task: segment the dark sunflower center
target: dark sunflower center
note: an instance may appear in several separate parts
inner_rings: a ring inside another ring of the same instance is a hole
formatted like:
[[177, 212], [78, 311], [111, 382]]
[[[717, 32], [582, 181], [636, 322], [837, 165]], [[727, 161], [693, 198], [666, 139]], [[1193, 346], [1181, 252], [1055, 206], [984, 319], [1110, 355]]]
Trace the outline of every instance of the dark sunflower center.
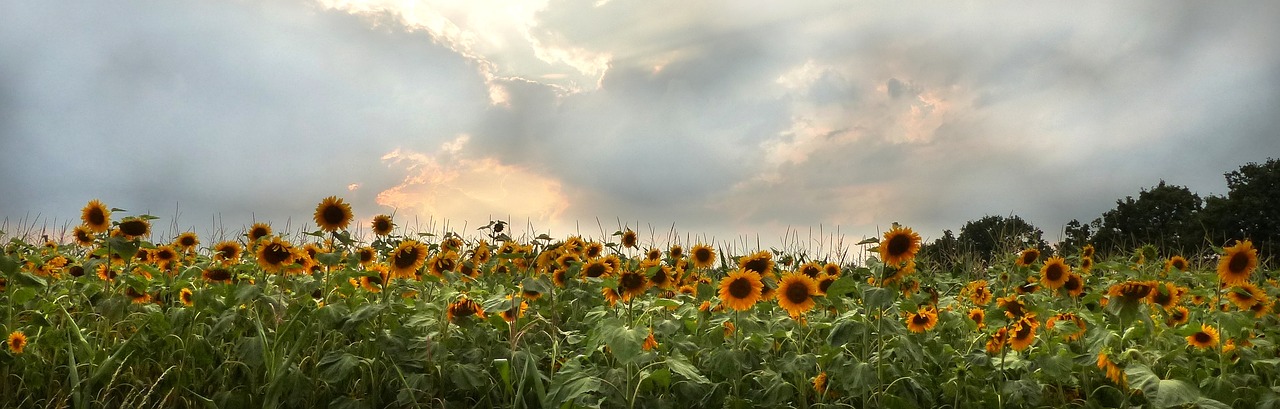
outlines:
[[1033, 263], [1037, 259], [1039, 254], [1036, 252], [1024, 252], [1022, 255], [1022, 263], [1024, 265]]
[[1168, 294], [1161, 292], [1156, 292], [1153, 297], [1153, 301], [1157, 304], [1162, 305], [1167, 305], [1171, 303], [1173, 299], [1172, 294]]
[[230, 246], [224, 246], [217, 250], [221, 258], [225, 259], [229, 259], [235, 257], [235, 249]]
[[163, 250], [156, 253], [157, 259], [163, 261], [168, 261], [173, 259], [177, 256], [174, 252], [167, 250]]
[[1186, 270], [1186, 262], [1180, 259], [1176, 259], [1171, 263], [1173, 268], [1180, 270]]
[[1175, 310], [1172, 315], [1172, 318], [1177, 321], [1180, 321], [1186, 317], [1186, 314], [1184, 313], [1180, 310]]
[[622, 287], [626, 290], [635, 290], [641, 288], [645, 282], [644, 276], [638, 273], [630, 272], [623, 275], [621, 279]]
[[95, 207], [90, 209], [87, 219], [91, 225], [101, 225], [106, 223], [106, 216], [102, 208]]
[[667, 272], [663, 269], [659, 268], [651, 279], [651, 281], [660, 286], [666, 283], [669, 278]]
[[1203, 332], [1198, 332], [1193, 335], [1194, 339], [1197, 343], [1204, 344], [1211, 342], [1212, 338], [1210, 334]]
[[442, 258], [436, 262], [436, 269], [439, 271], [451, 271], [455, 268], [456, 264], [453, 259], [449, 258]]
[[742, 266], [744, 270], [754, 271], [760, 274], [765, 274], [768, 266], [768, 260], [764, 258], [755, 258], [749, 260]]
[[183, 236], [179, 241], [179, 245], [186, 247], [190, 247], [195, 245], [195, 238], [190, 236]]
[[729, 294], [733, 297], [739, 299], [745, 299], [751, 295], [753, 287], [751, 284], [749, 279], [745, 278], [738, 278], [730, 282], [729, 287]]
[[1074, 291], [1080, 289], [1082, 285], [1081, 281], [1070, 276], [1064, 285], [1064, 289], [1065, 288], [1070, 291]]
[[912, 238], [906, 235], [899, 234], [899, 235], [892, 236], [887, 244], [888, 255], [895, 257], [905, 255], [909, 250], [912, 243]]
[[1031, 325], [1021, 324], [1015, 333], [1015, 338], [1020, 340], [1024, 340], [1030, 337], [1032, 329]]
[[913, 316], [912, 323], [918, 326], [922, 326], [926, 325], [931, 321], [927, 314], [921, 313]]
[[222, 281], [229, 280], [231, 276], [230, 271], [225, 269], [220, 268], [217, 268], [206, 271], [206, 277], [211, 280], [216, 281]]
[[256, 240], [265, 236], [270, 233], [264, 228], [255, 228], [251, 230], [249, 235], [251, 240]]
[[585, 274], [588, 277], [596, 278], [605, 274], [606, 268], [605, 264], [593, 263], [587, 266]]
[[829, 279], [824, 279], [818, 282], [819, 289], [822, 293], [826, 293], [831, 285], [836, 280], [832, 278], [827, 278]]
[[412, 248], [406, 248], [395, 254], [393, 258], [393, 265], [399, 269], [405, 269], [410, 268], [417, 263], [418, 254], [417, 253], [417, 249], [410, 247]]
[[390, 232], [392, 228], [390, 221], [385, 219], [376, 219], [374, 227], [375, 231], [379, 233], [383, 233]]
[[340, 206], [336, 205], [331, 205], [323, 208], [322, 217], [326, 224], [333, 225], [340, 225], [346, 222], [346, 214]]
[[1064, 276], [1065, 272], [1062, 265], [1054, 263], [1050, 265], [1046, 270], [1046, 278], [1050, 281], [1056, 282], [1061, 280]]
[[820, 272], [820, 269], [816, 266], [809, 265], [811, 266], [806, 266], [801, 269], [801, 272], [811, 278], [816, 278]]
[[794, 304], [802, 303], [808, 300], [811, 296], [808, 289], [805, 285], [798, 283], [792, 283], [787, 286], [783, 293], [787, 300]]
[[281, 264], [288, 259], [291, 254], [289, 250], [279, 243], [273, 243], [264, 248], [263, 257], [269, 264]]
[[1249, 263], [1249, 259], [1247, 255], [1242, 252], [1239, 252], [1232, 255], [1228, 265], [1228, 270], [1233, 274], [1243, 274], [1245, 271]]
[[588, 258], [595, 258], [599, 256], [604, 249], [600, 246], [589, 246], [586, 250], [586, 254]]
[[129, 236], [139, 236], [147, 234], [148, 227], [146, 223], [140, 220], [130, 220], [121, 223], [119, 227], [121, 232]]
[[370, 250], [363, 250], [359, 252], [359, 256], [360, 262], [364, 263], [372, 261], [374, 257], [374, 252]]
[[712, 257], [712, 252], [708, 249], [702, 248], [694, 249], [693, 256], [696, 262], [705, 264], [711, 261]]

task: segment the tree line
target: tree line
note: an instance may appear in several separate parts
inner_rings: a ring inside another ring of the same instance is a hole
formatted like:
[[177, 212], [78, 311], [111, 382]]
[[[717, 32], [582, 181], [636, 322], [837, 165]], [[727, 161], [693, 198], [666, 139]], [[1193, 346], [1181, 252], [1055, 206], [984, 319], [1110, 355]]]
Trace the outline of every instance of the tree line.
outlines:
[[987, 265], [995, 257], [1033, 247], [1045, 254], [1052, 252], [1065, 256], [1076, 254], [1087, 245], [1092, 245], [1101, 258], [1134, 252], [1137, 248], [1145, 248], [1155, 256], [1211, 257], [1213, 248], [1228, 245], [1236, 240], [1249, 239], [1259, 251], [1260, 258], [1267, 261], [1280, 250], [1280, 160], [1269, 158], [1264, 164], [1250, 163], [1225, 174], [1228, 190], [1227, 195], [1202, 197], [1183, 186], [1168, 184], [1162, 180], [1154, 187], [1142, 189], [1136, 197], [1130, 196], [1117, 200], [1115, 207], [1088, 223], [1073, 219], [1062, 228], [1062, 241], [1051, 244], [1045, 240], [1043, 231], [1017, 215], [989, 216], [966, 222], [957, 235], [950, 230], [921, 249], [922, 258], [936, 264], [941, 269], [955, 272], [966, 267]]

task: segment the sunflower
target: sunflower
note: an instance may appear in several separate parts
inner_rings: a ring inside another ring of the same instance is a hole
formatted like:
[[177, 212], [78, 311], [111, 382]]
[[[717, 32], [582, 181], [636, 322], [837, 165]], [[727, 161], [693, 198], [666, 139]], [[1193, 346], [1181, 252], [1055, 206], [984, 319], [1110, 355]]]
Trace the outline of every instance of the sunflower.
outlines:
[[907, 314], [906, 323], [908, 329], [915, 333], [921, 333], [934, 328], [938, 322], [937, 310], [931, 306], [927, 305], [919, 308], [917, 312]]
[[1015, 262], [1016, 265], [1021, 266], [1029, 266], [1035, 262], [1040, 257], [1040, 253], [1038, 249], [1034, 248], [1027, 248], [1022, 251]]
[[1233, 288], [1225, 293], [1226, 297], [1241, 310], [1251, 310], [1256, 304], [1267, 302], [1265, 293], [1259, 288], [1251, 283], [1245, 282]]
[[569, 237], [562, 243], [561, 247], [562, 251], [580, 256], [584, 253], [587, 242], [580, 236], [575, 235]]
[[362, 246], [357, 249], [355, 253], [359, 264], [367, 267], [376, 261], [377, 252], [374, 248], [366, 246]]
[[181, 303], [185, 306], [190, 307], [194, 306], [194, 302], [192, 290], [188, 288], [182, 288], [179, 293], [179, 298]]
[[483, 265], [487, 263], [491, 260], [493, 253], [487, 241], [483, 240], [479, 240], [473, 248], [468, 251], [471, 261], [478, 265]]
[[625, 271], [619, 276], [618, 289], [620, 293], [623, 301], [628, 301], [635, 297], [644, 293], [648, 288], [650, 284], [648, 278], [643, 271]]
[[225, 268], [217, 267], [204, 270], [201, 276], [206, 280], [212, 282], [221, 282], [225, 283], [230, 281], [232, 277], [232, 273]]
[[1164, 269], [1165, 273], [1175, 270], [1182, 271], [1186, 271], [1189, 265], [1188, 261], [1183, 257], [1179, 255], [1172, 256], [1165, 264]]
[[1074, 273], [1070, 273], [1066, 281], [1063, 285], [1062, 288], [1067, 291], [1068, 295], [1074, 298], [1078, 297], [1083, 294], [1084, 286], [1083, 278], [1079, 275]]
[[389, 236], [395, 227], [391, 215], [381, 214], [373, 217], [371, 224], [372, 229], [375, 235], [380, 236]]
[[821, 372], [814, 378], [813, 382], [813, 386], [815, 393], [819, 395], [823, 395], [827, 393], [828, 389], [828, 374], [825, 372]]
[[879, 249], [882, 261], [886, 264], [896, 265], [901, 264], [913, 259], [921, 246], [921, 237], [909, 228], [902, 227], [895, 224], [892, 229], [884, 233]]
[[81, 218], [84, 226], [96, 233], [102, 233], [107, 232], [110, 227], [110, 216], [111, 212], [103, 203], [96, 199], [88, 202], [82, 210]]
[[428, 272], [435, 276], [443, 278], [445, 272], [451, 272], [456, 270], [459, 264], [459, 257], [457, 253], [451, 250], [447, 250], [435, 254], [427, 263]]
[[606, 277], [612, 273], [612, 266], [608, 264], [602, 259], [594, 259], [583, 264], [581, 271], [583, 278], [599, 278]]
[[1108, 295], [1112, 297], [1118, 297], [1119, 301], [1127, 305], [1135, 305], [1140, 301], [1147, 300], [1150, 293], [1155, 287], [1155, 283], [1150, 281], [1127, 281], [1121, 283], [1113, 284], [1108, 290]]
[[1096, 365], [1097, 367], [1105, 372], [1105, 376], [1114, 383], [1123, 387], [1127, 385], [1127, 375], [1122, 367], [1119, 366], [1114, 362], [1110, 360], [1108, 354], [1104, 352], [1099, 354]]
[[775, 264], [772, 258], [772, 253], [763, 250], [751, 255], [741, 257], [739, 260], [739, 266], [743, 270], [756, 272], [759, 276], [765, 276], [773, 272]]
[[649, 333], [642, 345], [642, 349], [645, 351], [651, 351], [659, 346], [657, 341], [651, 328]]
[[277, 237], [272, 237], [257, 249], [257, 263], [267, 272], [280, 272], [285, 266], [295, 263], [295, 256], [291, 244]]
[[812, 309], [815, 304], [814, 297], [818, 292], [818, 286], [816, 280], [803, 273], [788, 273], [781, 278], [778, 290], [779, 295], [777, 298], [779, 306], [788, 312], [791, 317], [798, 317]]
[[1066, 334], [1065, 339], [1068, 342], [1081, 339], [1085, 333], [1087, 328], [1085, 321], [1074, 313], [1068, 312], [1066, 313], [1059, 313], [1045, 321], [1045, 327], [1050, 330], [1054, 329], [1057, 322], [1062, 321], [1064, 322], [1069, 321], [1075, 325], [1077, 331]]
[[637, 234], [633, 231], [628, 229], [621, 233], [621, 243], [624, 248], [636, 248], [638, 243], [638, 239]]
[[1047, 287], [1051, 289], [1056, 289], [1062, 287], [1066, 282], [1071, 274], [1070, 269], [1063, 258], [1055, 256], [1050, 258], [1045, 262], [1040, 271], [1041, 275], [1041, 281]]
[[1148, 302], [1162, 307], [1167, 309], [1172, 307], [1180, 302], [1183, 291], [1174, 284], [1166, 282], [1167, 283], [1157, 283], [1148, 297]]
[[542, 294], [541, 292], [535, 290], [524, 288], [522, 286], [521, 295], [523, 298], [528, 300], [535, 301], [541, 298]]
[[1175, 306], [1167, 311], [1167, 317], [1166, 324], [1170, 327], [1175, 327], [1187, 323], [1189, 320], [1190, 311], [1184, 306]]
[[390, 280], [390, 269], [385, 265], [378, 264], [371, 266], [368, 271], [374, 275], [365, 275], [360, 277], [359, 282], [360, 287], [371, 293], [380, 293]]
[[620, 300], [621, 296], [615, 288], [611, 287], [602, 287], [602, 294], [604, 298], [609, 305], [611, 307], [615, 306], [618, 301]]
[[200, 243], [197, 234], [193, 232], [184, 232], [175, 238], [173, 245], [184, 251], [191, 251]]
[[512, 295], [505, 296], [505, 300], [512, 303], [511, 307], [501, 312], [501, 316], [506, 322], [510, 323], [516, 321], [518, 318], [523, 317], [528, 307], [528, 302], [522, 299], [517, 302], [512, 301]]
[[969, 319], [975, 323], [978, 329], [981, 329], [985, 327], [985, 310], [978, 308], [971, 308], [968, 314]]
[[593, 259], [601, 257], [604, 253], [604, 246], [602, 243], [595, 241], [589, 241], [586, 245], [583, 251], [584, 256], [589, 259]]
[[91, 246], [94, 242], [93, 231], [87, 226], [81, 225], [75, 227], [72, 232], [73, 238], [78, 245], [86, 247]]
[[645, 259], [648, 261], [659, 261], [662, 257], [662, 253], [660, 249], [654, 248], [649, 248], [645, 254]]
[[1236, 245], [1224, 249], [1225, 253], [1220, 260], [1217, 269], [1217, 273], [1220, 280], [1227, 285], [1236, 285], [1241, 284], [1247, 281], [1251, 273], [1258, 265], [1257, 251], [1253, 246], [1251, 240], [1244, 240], [1236, 243]]
[[1093, 258], [1086, 257], [1081, 259], [1080, 263], [1079, 270], [1082, 274], [1086, 274], [1090, 272], [1094, 264]]
[[1003, 351], [1004, 347], [1008, 342], [1008, 327], [1001, 327], [993, 334], [988, 339], [985, 348], [988, 354], [995, 355], [999, 354]]
[[1200, 331], [1186, 337], [1187, 343], [1192, 346], [1202, 349], [1218, 347], [1219, 342], [1219, 334], [1218, 330], [1211, 326], [1202, 323]]
[[670, 289], [676, 284], [677, 278], [672, 275], [672, 269], [668, 266], [663, 264], [659, 264], [655, 261], [648, 261], [640, 263], [640, 268], [645, 271], [652, 269], [653, 273], [648, 277], [649, 281], [653, 286], [664, 289]]
[[256, 242], [260, 239], [268, 236], [272, 234], [272, 229], [269, 224], [263, 223], [254, 223], [246, 233], [252, 248], [252, 244]]
[[144, 292], [140, 292], [136, 290], [130, 286], [126, 286], [125, 295], [131, 299], [134, 304], [144, 304], [148, 303], [152, 301], [152, 296]]
[[1092, 258], [1095, 253], [1095, 248], [1090, 244], [1083, 247], [1080, 254], [1081, 258]]
[[24, 332], [20, 331], [12, 331], [7, 338], [7, 345], [10, 352], [15, 355], [22, 354], [25, 348], [28, 343], [28, 339]]
[[480, 305], [475, 301], [468, 298], [464, 295], [457, 300], [450, 304], [447, 308], [446, 316], [449, 321], [454, 322], [459, 319], [463, 319], [471, 316], [475, 316], [479, 318], [485, 318], [484, 312]]
[[715, 250], [709, 245], [699, 243], [692, 248], [691, 253], [691, 258], [695, 267], [704, 269], [710, 267], [714, 264], [716, 255]]
[[313, 218], [319, 228], [324, 231], [331, 232], [346, 229], [352, 218], [352, 212], [350, 206], [341, 199], [334, 196], [329, 196], [322, 200], [317, 206]]
[[1268, 300], [1264, 299], [1259, 302], [1255, 303], [1250, 309], [1254, 314], [1254, 319], [1260, 319], [1264, 316], [1271, 311], [1274, 303]]
[[728, 274], [721, 282], [719, 290], [719, 297], [724, 305], [735, 310], [742, 311], [749, 309], [762, 298], [762, 293], [764, 286], [761, 280], [760, 274], [755, 271], [742, 269], [738, 269]]
[[829, 288], [838, 278], [838, 277], [830, 275], [824, 272], [816, 280], [818, 287], [818, 291], [817, 295], [825, 296]]
[[415, 240], [403, 240], [388, 256], [388, 260], [392, 271], [395, 276], [401, 278], [417, 278], [417, 272], [423, 265], [426, 262], [428, 249], [426, 245]]
[[985, 280], [977, 280], [969, 283], [961, 290], [961, 295], [968, 298], [974, 305], [984, 306], [990, 303], [993, 295], [988, 286], [988, 282]]
[[164, 245], [156, 248], [153, 252], [153, 260], [156, 264], [156, 265], [162, 269], [166, 269], [171, 264], [177, 260], [178, 256], [177, 252], [169, 245]]
[[681, 260], [684, 256], [684, 252], [683, 247], [678, 244], [674, 244], [669, 248], [668, 253], [669, 257], [674, 260]]
[[237, 262], [241, 256], [242, 249], [239, 243], [234, 241], [226, 241], [216, 244], [213, 248], [213, 260], [220, 261], [229, 264]]
[[1035, 340], [1035, 330], [1039, 327], [1039, 323], [1034, 319], [1035, 313], [1029, 313], [1024, 316], [1012, 326], [1012, 336], [1009, 341], [1012, 348], [1016, 351], [1022, 351], [1029, 347]]
[[797, 271], [811, 278], [816, 278], [823, 272], [823, 268], [816, 262], [808, 262], [801, 265]]
[[148, 235], [151, 227], [149, 221], [143, 218], [129, 217], [121, 221], [118, 226], [120, 232], [127, 238], [134, 238]]
[[1017, 294], [1010, 294], [1009, 296], [996, 299], [999, 308], [1004, 309], [1006, 316], [1010, 318], [1019, 318], [1027, 314], [1026, 305], [1019, 298]]

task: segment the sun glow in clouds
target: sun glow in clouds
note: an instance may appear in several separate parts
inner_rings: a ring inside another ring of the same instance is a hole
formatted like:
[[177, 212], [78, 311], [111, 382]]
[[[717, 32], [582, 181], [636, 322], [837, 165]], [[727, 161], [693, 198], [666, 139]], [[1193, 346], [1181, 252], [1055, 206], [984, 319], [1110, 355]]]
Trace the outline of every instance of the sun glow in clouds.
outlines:
[[415, 215], [422, 219], [448, 219], [458, 224], [464, 221], [472, 225], [482, 225], [490, 220], [507, 219], [512, 222], [528, 221], [538, 228], [558, 225], [562, 214], [569, 204], [558, 181], [517, 166], [506, 165], [491, 157], [469, 158], [463, 154], [470, 137], [463, 134], [452, 141], [443, 144], [437, 153], [429, 154], [397, 149], [383, 156], [382, 160], [390, 166], [404, 168], [406, 175], [400, 184], [379, 193], [376, 199], [378, 204], [397, 209], [398, 214]]

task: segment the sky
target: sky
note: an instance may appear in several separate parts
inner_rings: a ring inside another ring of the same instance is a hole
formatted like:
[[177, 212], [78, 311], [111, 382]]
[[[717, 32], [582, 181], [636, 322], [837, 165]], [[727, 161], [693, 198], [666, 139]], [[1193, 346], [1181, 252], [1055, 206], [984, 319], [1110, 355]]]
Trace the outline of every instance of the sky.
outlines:
[[189, 230], [205, 236], [236, 234], [255, 221], [307, 229], [316, 205], [328, 195], [350, 202], [361, 230], [375, 214], [390, 213], [406, 231], [447, 230], [468, 234], [491, 220], [508, 220], [515, 231], [600, 237], [629, 226], [647, 243], [685, 242], [808, 243], [875, 236], [897, 221], [930, 240], [980, 217], [1017, 215], [1037, 225], [1054, 242], [1069, 219], [1094, 220], [1121, 199], [1165, 181], [1204, 196], [1226, 194], [1224, 173], [1280, 153], [1280, 2], [963, 2], [508, 0], [241, 0], [207, 1], [128, 0], [105, 2], [0, 0], [0, 218], [10, 233], [74, 226], [85, 203], [98, 198], [122, 215], [155, 214], [158, 236]]

